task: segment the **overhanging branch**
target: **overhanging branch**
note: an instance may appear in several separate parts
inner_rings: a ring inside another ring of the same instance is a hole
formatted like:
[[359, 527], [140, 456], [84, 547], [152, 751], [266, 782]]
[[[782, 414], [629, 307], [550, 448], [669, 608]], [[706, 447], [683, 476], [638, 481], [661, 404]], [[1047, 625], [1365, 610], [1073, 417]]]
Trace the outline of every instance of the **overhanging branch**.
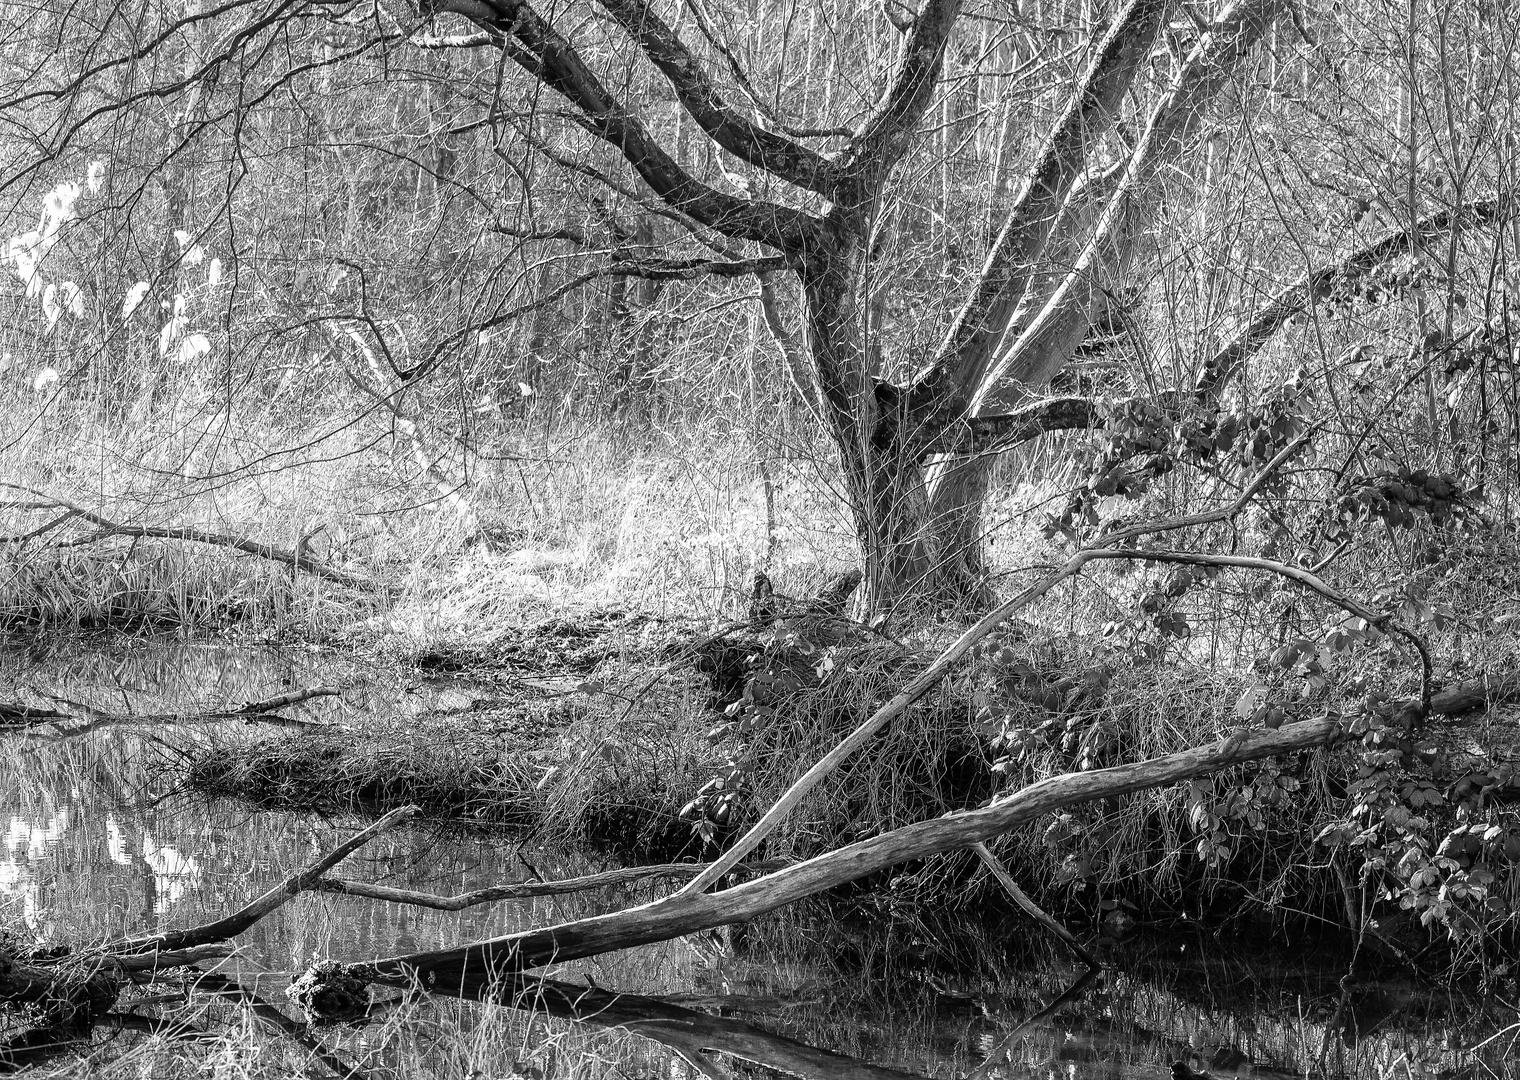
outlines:
[[765, 200], [743, 199], [728, 195], [698, 181], [657, 142], [643, 123], [623, 106], [594, 73], [573, 44], [523, 0], [438, 0], [432, 10], [460, 14], [486, 29], [503, 35], [503, 51], [523, 70], [566, 98], [579, 110], [577, 121], [589, 132], [618, 149], [626, 161], [662, 200], [704, 225], [733, 238], [754, 241], [780, 250], [806, 247], [818, 232], [819, 220], [808, 212]]
[[758, 126], [730, 108], [707, 75], [698, 59], [692, 54], [674, 30], [664, 23], [645, 0], [599, 0], [600, 5], [638, 44], [643, 52], [668, 80], [682, 106], [702, 130], [722, 148], [747, 163], [799, 187], [833, 199], [838, 181], [838, 169], [833, 161], [781, 134]]

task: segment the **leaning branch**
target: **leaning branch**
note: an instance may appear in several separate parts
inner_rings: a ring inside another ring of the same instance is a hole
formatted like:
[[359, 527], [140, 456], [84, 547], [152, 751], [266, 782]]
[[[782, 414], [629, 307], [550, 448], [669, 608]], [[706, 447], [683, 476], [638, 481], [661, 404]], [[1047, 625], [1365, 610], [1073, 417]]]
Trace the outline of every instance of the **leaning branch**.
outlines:
[[217, 920], [194, 927], [168, 931], [152, 936], [107, 943], [106, 948], [113, 952], [133, 954], [183, 949], [227, 940], [243, 932], [302, 892], [310, 890], [319, 879], [347, 856], [384, 831], [417, 815], [421, 810], [415, 806], [405, 806], [389, 812], [366, 828], [337, 845], [309, 866], [289, 876], [262, 895], [236, 912]]
[[[1043, 384], [1066, 359], [1061, 351], [1048, 351], [1051, 341], [1073, 349], [1080, 339], [1075, 332], [1084, 320], [1090, 305], [1096, 268], [1106, 253], [1127, 247], [1134, 241], [1133, 229], [1125, 227], [1136, 192], [1180, 151], [1212, 96], [1275, 20], [1279, 0], [1238, 0], [1223, 11], [1191, 53], [1174, 84], [1153, 111], [1143, 136], [1127, 161], [1090, 236], [1072, 266], [1037, 315], [980, 372], [979, 383], [971, 388], [969, 411], [976, 412], [992, 387], [1000, 382]], [[1121, 250], [1118, 263], [1127, 260]]]
[[971, 392], [981, 383], [1031, 277], [1031, 270], [1049, 240], [1063, 203], [1085, 168], [1094, 147], [1118, 113], [1118, 107], [1147, 54], [1168, 6], [1166, 0], [1131, 0], [1116, 17], [1069, 106], [1045, 142], [1031, 174], [999, 233], [973, 294], [958, 313], [929, 370], [915, 379], [910, 409], [914, 415], [928, 416], [938, 407], [947, 417], [965, 412]]
[[1326, 267], [1306, 274], [1279, 292], [1261, 313], [1206, 363], [1194, 390], [1199, 399], [1217, 396], [1226, 381], [1290, 319], [1304, 312], [1314, 303], [1346, 288], [1384, 263], [1407, 254], [1419, 244], [1443, 234], [1464, 218], [1481, 225], [1497, 220], [1501, 209], [1498, 197], [1473, 201], [1423, 218], [1413, 226], [1391, 232]]

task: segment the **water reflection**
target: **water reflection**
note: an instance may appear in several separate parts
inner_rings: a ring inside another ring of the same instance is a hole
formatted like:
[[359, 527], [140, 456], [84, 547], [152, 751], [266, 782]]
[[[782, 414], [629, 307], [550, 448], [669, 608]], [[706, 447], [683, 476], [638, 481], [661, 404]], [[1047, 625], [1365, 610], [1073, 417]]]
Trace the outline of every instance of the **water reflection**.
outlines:
[[[1105, 978], [1038, 1023], [1026, 1023], [1082, 973], [1056, 945], [1032, 961], [1029, 925], [1019, 920], [1005, 930], [951, 926], [926, 940], [889, 925], [846, 925], [804, 910], [776, 916], [749, 930], [719, 932], [558, 966], [544, 973], [563, 986], [609, 988], [657, 997], [661, 1003], [752, 1022], [778, 1035], [906, 1074], [1022, 1078], [1165, 1078], [1234, 1077], [1276, 1078], [1313, 1072], [1406, 1080], [1451, 1077], [1481, 1059], [1480, 1077], [1515, 1075], [1516, 1013], [1499, 1005], [1457, 1001], [1438, 1007], [1408, 986], [1346, 983], [1346, 960], [1313, 953], [1270, 966], [1259, 953], [1197, 935], [1107, 947]], [[178, 746], [226, 736], [217, 726], [111, 725], [77, 738], [27, 738], [24, 732], [0, 732], [0, 918], [45, 941], [145, 934], [223, 916], [330, 847], [354, 822], [206, 804], [173, 790]], [[55, 651], [46, 661], [0, 652], [0, 701], [41, 707], [67, 702], [71, 712], [154, 714], [263, 699], [306, 686], [343, 685], [345, 698], [307, 701], [290, 713], [330, 723], [350, 709], [406, 711], [458, 706], [501, 689], [416, 681], [354, 661], [303, 651], [140, 645]], [[441, 948], [615, 909], [653, 895], [653, 885], [543, 898], [447, 912], [322, 893], [306, 893], [245, 934], [219, 994], [230, 1003], [260, 997], [274, 1023], [288, 978], [317, 954], [352, 960]], [[412, 1075], [555, 1074], [598, 1075], [689, 1076], [692, 1067], [680, 1052], [487, 1005], [425, 1000], [362, 1030], [323, 1032], [321, 1039], [367, 1067], [390, 1067]], [[422, 827], [383, 836], [342, 864], [343, 877], [455, 895], [525, 876], [517, 845]], [[543, 877], [567, 877], [603, 868], [575, 854], [534, 848], [524, 854]], [[1402, 1008], [1378, 1017], [1379, 1002]], [[1476, 1058], [1462, 1051], [1488, 1041]]]

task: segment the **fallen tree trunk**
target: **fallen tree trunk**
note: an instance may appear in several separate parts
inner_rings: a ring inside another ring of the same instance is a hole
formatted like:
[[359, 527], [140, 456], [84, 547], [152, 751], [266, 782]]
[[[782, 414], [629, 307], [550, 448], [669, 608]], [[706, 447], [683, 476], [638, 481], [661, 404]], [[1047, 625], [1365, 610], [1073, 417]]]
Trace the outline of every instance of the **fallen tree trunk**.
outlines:
[[[443, 896], [380, 884], [340, 878], [323, 878], [310, 887], [315, 890], [447, 911], [455, 911], [492, 902], [571, 894], [612, 886], [625, 885], [657, 878], [690, 878], [706, 869], [702, 863], [677, 863], [620, 868], [572, 878], [545, 881], [539, 880], [512, 883], [484, 888], [452, 896]], [[750, 873], [769, 871], [786, 865], [784, 860], [737, 865], [736, 871]]]
[[500, 937], [453, 949], [415, 953], [342, 966], [343, 974], [362, 981], [478, 997], [491, 985], [532, 968], [672, 938], [721, 925], [747, 921], [775, 909], [898, 864], [984, 842], [1047, 813], [1072, 805], [1125, 795], [1213, 773], [1239, 763], [1327, 745], [1340, 736], [1341, 726], [1332, 719], [1315, 719], [1271, 729], [1242, 730], [1211, 744], [1131, 764], [1051, 777], [983, 807], [917, 823], [864, 840], [717, 893], [681, 894], [628, 910]]

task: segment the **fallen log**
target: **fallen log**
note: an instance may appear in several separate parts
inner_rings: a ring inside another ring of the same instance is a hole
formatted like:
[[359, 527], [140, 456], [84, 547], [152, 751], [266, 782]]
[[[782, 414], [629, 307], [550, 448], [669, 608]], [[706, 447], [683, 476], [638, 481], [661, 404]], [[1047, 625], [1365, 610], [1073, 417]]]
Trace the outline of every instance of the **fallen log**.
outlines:
[[1431, 693], [1430, 712], [1437, 715], [1455, 716], [1493, 704], [1509, 702], [1520, 698], [1520, 676], [1509, 675], [1492, 677], [1487, 676], [1453, 685]]
[[1209, 774], [1240, 763], [1331, 744], [1342, 733], [1338, 722], [1317, 718], [1274, 729], [1240, 730], [1217, 742], [1136, 763], [1051, 777], [975, 810], [960, 811], [893, 830], [716, 893], [685, 893], [627, 910], [495, 938], [452, 949], [414, 953], [341, 966], [344, 973], [363, 982], [424, 989], [470, 997], [479, 996], [490, 985], [536, 967], [668, 939], [722, 925], [747, 921], [783, 906], [906, 861], [912, 861], [986, 841], [1050, 812], [1077, 804], [1116, 797]]
[[[493, 886], [451, 896], [444, 896], [379, 884], [339, 878], [323, 878], [314, 883], [313, 890], [373, 899], [446, 911], [455, 911], [492, 902], [571, 894], [600, 888], [634, 883], [654, 878], [691, 878], [702, 872], [707, 866], [702, 863], [674, 863], [620, 868], [572, 878], [545, 881], [538, 880]], [[735, 871], [753, 873], [774, 870], [788, 864], [782, 860], [737, 865]]]
[[299, 548], [292, 551], [244, 537], [187, 526], [139, 526], [114, 521], [59, 496], [48, 496], [21, 485], [0, 482], [0, 487], [21, 491], [47, 500], [46, 507], [67, 511], [43, 529], [27, 534], [28, 539], [77, 517], [98, 527], [96, 532], [72, 545], [97, 542], [116, 537], [176, 540], [229, 548], [331, 581], [357, 591], [374, 592], [380, 587], [374, 580], [343, 571]]

